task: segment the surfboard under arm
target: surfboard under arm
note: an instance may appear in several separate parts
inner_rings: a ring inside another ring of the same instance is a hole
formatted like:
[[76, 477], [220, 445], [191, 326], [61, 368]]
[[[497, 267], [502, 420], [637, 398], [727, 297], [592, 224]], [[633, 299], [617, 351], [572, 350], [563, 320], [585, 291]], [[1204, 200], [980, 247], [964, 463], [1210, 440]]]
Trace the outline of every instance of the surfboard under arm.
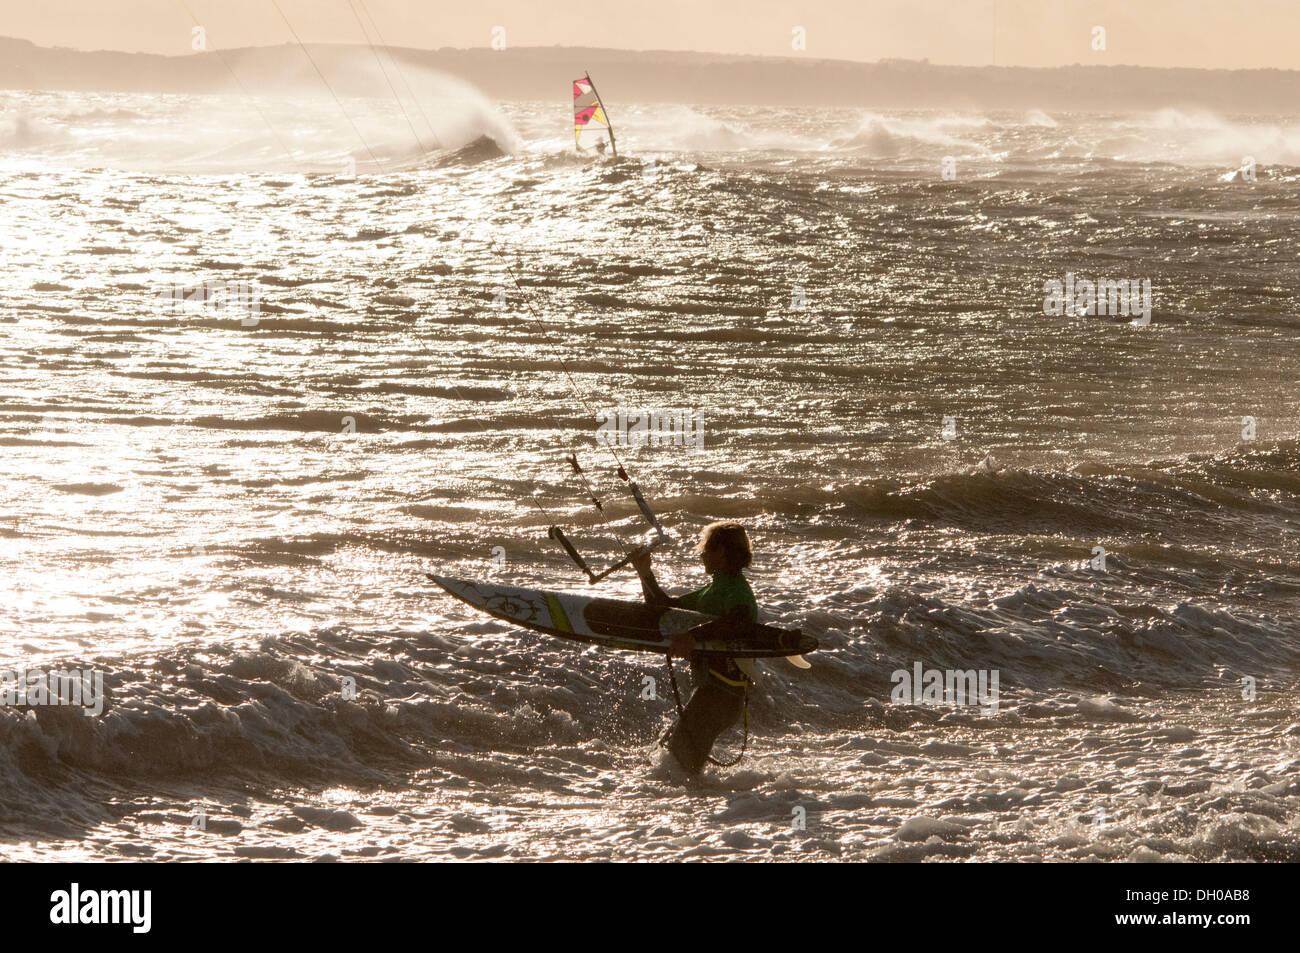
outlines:
[[503, 621], [560, 638], [615, 648], [666, 653], [675, 638], [689, 631], [696, 640], [696, 652], [740, 658], [798, 657], [817, 648], [816, 640], [800, 631], [753, 623], [741, 623], [675, 607], [653, 606], [638, 602], [524, 588], [427, 574], [440, 588], [469, 605]]

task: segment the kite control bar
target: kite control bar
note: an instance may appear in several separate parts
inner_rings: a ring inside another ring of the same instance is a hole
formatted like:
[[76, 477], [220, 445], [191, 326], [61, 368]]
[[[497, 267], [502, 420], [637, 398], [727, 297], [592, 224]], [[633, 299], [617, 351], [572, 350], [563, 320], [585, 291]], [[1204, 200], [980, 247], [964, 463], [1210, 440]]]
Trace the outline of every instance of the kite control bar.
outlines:
[[637, 555], [642, 552], [649, 552], [668, 538], [663, 535], [657, 535], [645, 546], [633, 550], [621, 559], [601, 572], [597, 573], [592, 570], [583, 557], [568, 539], [559, 526], [551, 526], [548, 531], [548, 535], [560, 543], [574, 562], [587, 576], [591, 584], [595, 584], [618, 570], [630, 564]]
[[[646, 546], [637, 548], [606, 569], [598, 573], [593, 571], [558, 525], [551, 525], [547, 534], [562, 546], [574, 562], [587, 576], [590, 583], [594, 584], [620, 569], [630, 564], [639, 553], [652, 551], [657, 546], [670, 540], [660, 522], [647, 503], [637, 483], [629, 478], [624, 468], [620, 465], [619, 476], [626, 483], [642, 515], [656, 533]], [[578, 462], [575, 454], [570, 454], [566, 460], [581, 480], [593, 504], [603, 513], [603, 506], [593, 490]]]

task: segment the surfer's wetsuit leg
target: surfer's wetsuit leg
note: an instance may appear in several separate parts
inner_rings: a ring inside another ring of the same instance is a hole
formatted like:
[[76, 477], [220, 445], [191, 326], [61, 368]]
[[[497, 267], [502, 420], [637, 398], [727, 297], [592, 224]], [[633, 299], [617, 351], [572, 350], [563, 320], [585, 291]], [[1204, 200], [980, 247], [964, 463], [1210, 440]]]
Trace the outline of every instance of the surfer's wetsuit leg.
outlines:
[[683, 768], [691, 774], [699, 773], [705, 765], [718, 736], [735, 724], [742, 714], [744, 706], [743, 690], [739, 693], [720, 682], [713, 674], [706, 670], [696, 680], [696, 687], [679, 720], [670, 735], [666, 746]]

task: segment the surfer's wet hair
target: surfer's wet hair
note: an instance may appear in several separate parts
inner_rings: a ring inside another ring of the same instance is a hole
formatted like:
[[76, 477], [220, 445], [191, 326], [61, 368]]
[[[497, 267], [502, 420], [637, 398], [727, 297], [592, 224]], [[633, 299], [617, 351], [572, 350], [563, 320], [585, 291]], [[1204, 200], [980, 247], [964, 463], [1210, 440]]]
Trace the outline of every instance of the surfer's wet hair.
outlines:
[[740, 523], [721, 521], [707, 525], [701, 532], [700, 538], [693, 553], [698, 556], [708, 551], [721, 553], [725, 560], [726, 571], [734, 573], [742, 571], [752, 563], [752, 552], [745, 528]]

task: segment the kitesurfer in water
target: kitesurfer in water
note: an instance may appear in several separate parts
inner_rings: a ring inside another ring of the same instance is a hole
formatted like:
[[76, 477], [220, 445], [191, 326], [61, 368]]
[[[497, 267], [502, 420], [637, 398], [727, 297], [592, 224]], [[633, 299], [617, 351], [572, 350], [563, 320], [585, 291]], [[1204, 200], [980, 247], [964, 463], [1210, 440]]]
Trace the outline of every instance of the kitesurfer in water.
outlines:
[[[749, 679], [733, 658], [693, 654], [694, 639], [688, 632], [674, 640], [669, 655], [691, 658], [694, 690], [678, 722], [665, 744], [683, 768], [694, 775], [702, 769], [718, 736], [734, 724], [743, 712]], [[658, 585], [651, 569], [649, 551], [640, 552], [633, 560], [648, 604], [674, 606], [743, 621], [757, 622], [757, 607], [753, 592], [743, 573], [753, 560], [748, 536], [741, 523], [717, 522], [704, 527], [694, 553], [699, 556], [712, 581], [701, 589], [673, 598]]]

